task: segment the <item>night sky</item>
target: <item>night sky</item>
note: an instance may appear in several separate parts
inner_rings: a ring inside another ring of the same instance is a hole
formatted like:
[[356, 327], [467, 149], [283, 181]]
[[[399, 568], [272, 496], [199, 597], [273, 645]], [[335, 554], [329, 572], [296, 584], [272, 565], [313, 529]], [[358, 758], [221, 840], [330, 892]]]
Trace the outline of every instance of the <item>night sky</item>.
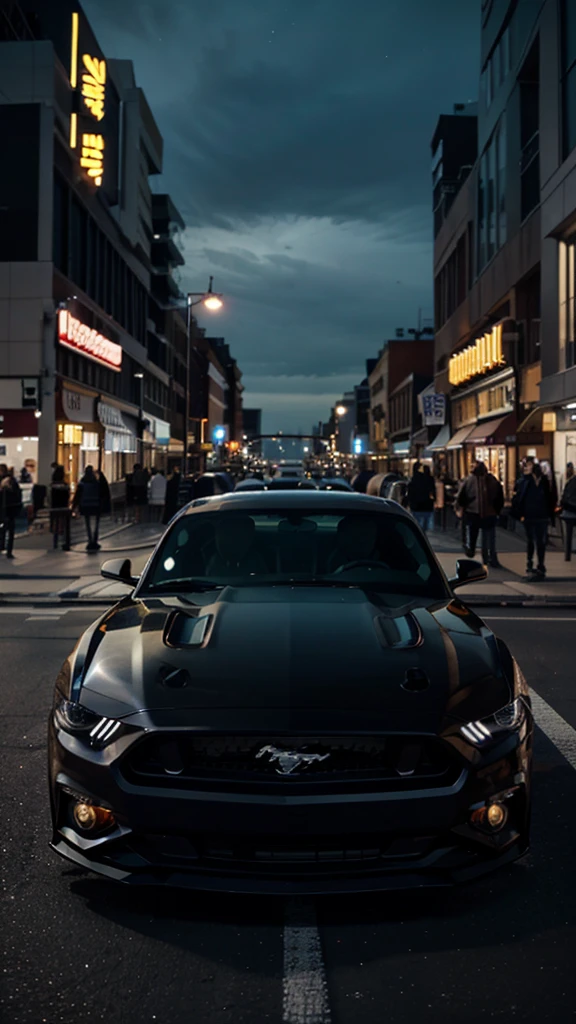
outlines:
[[215, 288], [226, 295], [226, 312], [203, 322], [212, 335], [225, 336], [244, 373], [245, 405], [263, 407], [265, 430], [307, 429], [326, 417], [337, 396], [363, 378], [365, 362], [399, 326], [416, 326], [420, 307], [424, 318], [432, 318], [431, 163], [430, 142], [438, 115], [451, 112], [453, 104], [477, 99], [479, 48], [479, 0], [189, 0], [178, 4], [170, 0], [90, 0], [83, 5], [106, 55], [131, 59], [164, 139], [164, 175], [152, 181], [153, 191], [169, 191], [186, 221], [181, 288], [198, 291], [215, 275]]

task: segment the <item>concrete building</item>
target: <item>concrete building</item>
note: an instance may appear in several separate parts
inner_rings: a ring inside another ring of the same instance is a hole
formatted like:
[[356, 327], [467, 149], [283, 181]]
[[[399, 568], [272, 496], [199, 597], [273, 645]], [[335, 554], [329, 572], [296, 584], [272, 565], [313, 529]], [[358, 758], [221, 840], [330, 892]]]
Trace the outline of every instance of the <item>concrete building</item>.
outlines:
[[[432, 328], [406, 331], [399, 328], [396, 337], [385, 342], [368, 379], [370, 390], [370, 443], [374, 466], [381, 472], [387, 471], [391, 464], [406, 459], [408, 463], [414, 456], [412, 434], [422, 426], [412, 415], [414, 400], [433, 375], [434, 337]], [[394, 419], [391, 421], [391, 401], [394, 395]], [[407, 385], [410, 393], [409, 399], [403, 394]]]
[[[436, 389], [450, 395], [452, 435], [443, 452], [454, 475], [464, 476], [474, 458], [483, 458], [511, 494], [521, 458], [528, 454], [552, 461], [560, 481], [566, 462], [576, 456], [576, 433], [570, 405], [576, 404], [576, 369], [574, 365], [574, 239], [576, 232], [576, 9], [572, 0], [497, 0], [482, 5], [481, 72], [478, 111], [478, 157], [441, 222], [436, 225], [434, 265], [436, 346], [435, 359]], [[433, 140], [433, 161], [444, 132], [441, 120]], [[469, 158], [462, 151], [463, 166]]]
[[0, 132], [10, 157], [0, 163], [1, 210], [0, 219], [0, 414], [3, 418], [2, 457], [18, 470], [26, 457], [34, 462], [34, 478], [47, 485], [55, 458], [64, 465], [74, 486], [88, 462], [102, 468], [111, 482], [121, 481], [136, 460], [159, 449], [167, 451], [170, 443], [171, 362], [159, 323], [148, 315], [153, 273], [154, 213], [149, 179], [162, 169], [162, 138], [129, 61], [107, 60], [80, 5], [67, 0], [28, 5], [4, 4], [0, 41]]

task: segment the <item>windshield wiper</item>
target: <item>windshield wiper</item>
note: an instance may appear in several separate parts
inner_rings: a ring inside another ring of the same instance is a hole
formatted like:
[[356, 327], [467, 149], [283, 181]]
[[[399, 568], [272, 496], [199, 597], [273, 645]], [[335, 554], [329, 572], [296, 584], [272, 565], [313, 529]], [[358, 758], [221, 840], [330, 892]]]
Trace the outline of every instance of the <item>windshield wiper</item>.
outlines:
[[165, 589], [171, 589], [177, 591], [194, 591], [198, 592], [216, 589], [222, 589], [226, 585], [207, 580], [188, 578], [178, 578], [169, 580], [168, 579], [148, 584], [148, 590]]

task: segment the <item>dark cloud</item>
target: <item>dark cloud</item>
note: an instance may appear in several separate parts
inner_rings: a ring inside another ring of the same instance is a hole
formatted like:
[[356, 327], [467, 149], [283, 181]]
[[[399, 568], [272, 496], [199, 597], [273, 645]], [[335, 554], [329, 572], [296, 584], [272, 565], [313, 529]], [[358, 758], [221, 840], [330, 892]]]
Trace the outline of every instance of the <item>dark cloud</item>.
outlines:
[[[165, 140], [165, 171], [162, 185], [171, 193], [191, 229], [186, 236], [187, 267], [182, 281], [198, 288], [198, 276], [214, 271], [235, 312], [223, 318], [229, 339], [249, 377], [266, 376], [274, 365], [286, 378], [345, 371], [358, 378], [365, 358], [397, 324], [415, 321], [419, 305], [431, 315], [430, 178], [430, 140], [438, 114], [451, 110], [453, 102], [475, 100], [478, 75], [479, 7], [477, 0], [218, 0], [185, 3], [89, 0], [85, 7], [107, 54], [131, 58]], [[363, 302], [351, 301], [351, 291], [363, 288]]]

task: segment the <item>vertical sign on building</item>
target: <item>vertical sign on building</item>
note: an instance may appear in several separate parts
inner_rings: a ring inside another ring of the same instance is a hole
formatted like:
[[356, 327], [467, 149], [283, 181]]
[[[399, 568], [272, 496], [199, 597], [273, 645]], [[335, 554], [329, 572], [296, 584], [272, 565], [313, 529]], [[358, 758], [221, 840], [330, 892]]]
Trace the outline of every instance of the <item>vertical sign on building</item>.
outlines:
[[70, 55], [70, 83], [73, 94], [69, 142], [71, 149], [76, 152], [78, 164], [86, 181], [97, 189], [102, 189], [112, 204], [117, 202], [118, 169], [117, 158], [120, 102], [114, 86], [108, 79], [107, 61], [101, 52], [85, 17], [81, 12], [73, 12], [71, 18]]

